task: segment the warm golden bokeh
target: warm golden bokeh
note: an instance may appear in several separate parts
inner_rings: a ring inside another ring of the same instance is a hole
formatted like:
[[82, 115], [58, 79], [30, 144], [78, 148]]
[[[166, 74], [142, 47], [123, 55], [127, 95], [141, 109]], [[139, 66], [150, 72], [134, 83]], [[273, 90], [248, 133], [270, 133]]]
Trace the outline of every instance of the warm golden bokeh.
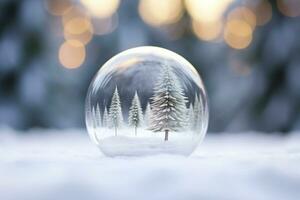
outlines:
[[62, 15], [72, 8], [72, 1], [70, 0], [47, 0], [46, 3], [47, 10], [53, 15], [57, 15], [58, 16]]
[[291, 17], [295, 17], [300, 16], [300, 0], [277, 0], [277, 6], [281, 13], [285, 15], [286, 16]]
[[249, 46], [252, 40], [252, 36], [253, 32], [252, 27], [246, 22], [242, 20], [234, 19], [227, 21], [224, 31], [224, 39], [227, 44], [231, 47], [237, 49], [243, 49]]
[[146, 23], [152, 26], [161, 26], [171, 24], [173, 24], [179, 21], [183, 14], [183, 4], [181, 0], [140, 0], [138, 10], [141, 17]]
[[210, 41], [218, 39], [222, 31], [222, 23], [221, 21], [209, 22], [198, 22], [194, 20], [192, 23], [192, 27], [193, 31], [198, 38], [205, 41]]
[[90, 21], [85, 18], [77, 17], [75, 18], [73, 18], [67, 22], [64, 26], [65, 31], [71, 34], [79, 34], [83, 33], [88, 30], [89, 30], [93, 29], [91, 27], [92, 25]]
[[234, 0], [185, 0], [185, 2], [186, 8], [190, 16], [195, 20], [199, 22], [206, 22], [206, 23], [219, 21], [228, 7], [233, 1]]
[[93, 16], [101, 18], [107, 18], [112, 16], [117, 10], [119, 6], [120, 2], [120, 0], [80, 0], [81, 2], [88, 10]]
[[234, 9], [228, 14], [227, 19], [228, 21], [235, 20], [241, 20], [249, 24], [252, 28], [253, 29], [255, 29], [256, 23], [256, 16], [253, 12], [253, 11], [248, 8], [243, 6], [244, 7], [238, 7]]
[[88, 29], [81, 33], [77, 34], [73, 34], [69, 32], [65, 29], [64, 32], [64, 36], [66, 40], [77, 40], [81, 42], [81, 43], [85, 45], [89, 43], [93, 37], [93, 29], [90, 25], [89, 29]]
[[271, 20], [272, 16], [272, 7], [268, 0], [263, 0], [256, 4], [250, 5], [251, 10], [255, 13], [256, 17], [256, 22], [258, 26], [262, 26], [269, 22]]
[[83, 18], [87, 20], [90, 20], [90, 17], [88, 13], [82, 8], [78, 6], [75, 6], [73, 7], [65, 13], [64, 14], [62, 17], [62, 24], [65, 25], [71, 20], [77, 18]]
[[82, 8], [78, 7], [73, 7], [73, 8], [64, 14], [62, 18], [63, 25], [64, 31], [64, 38], [71, 41], [76, 40], [80, 41], [81, 43], [85, 45], [90, 42], [93, 37], [93, 25], [92, 25], [90, 17], [87, 12], [85, 12]]
[[82, 65], [85, 59], [86, 55], [85, 49], [84, 45], [79, 42], [79, 41], [74, 40], [72, 41], [67, 41], [62, 44], [59, 50], [59, 60], [62, 65], [67, 68], [77, 68], [81, 65]]

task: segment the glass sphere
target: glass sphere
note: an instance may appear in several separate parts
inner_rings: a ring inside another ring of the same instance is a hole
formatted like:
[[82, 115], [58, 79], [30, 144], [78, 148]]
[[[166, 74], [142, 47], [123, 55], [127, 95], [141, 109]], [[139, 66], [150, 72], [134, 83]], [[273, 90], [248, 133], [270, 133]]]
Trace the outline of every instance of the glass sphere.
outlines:
[[208, 105], [206, 93], [201, 78], [195, 69], [189, 62], [179, 55], [171, 51], [162, 48], [146, 46], [130, 49], [120, 53], [109, 60], [102, 66], [92, 81], [88, 90], [85, 112], [87, 130], [91, 139], [100, 149], [105, 155], [112, 156], [134, 156], [164, 154], [169, 154], [190, 155], [203, 139], [206, 133], [208, 124]]

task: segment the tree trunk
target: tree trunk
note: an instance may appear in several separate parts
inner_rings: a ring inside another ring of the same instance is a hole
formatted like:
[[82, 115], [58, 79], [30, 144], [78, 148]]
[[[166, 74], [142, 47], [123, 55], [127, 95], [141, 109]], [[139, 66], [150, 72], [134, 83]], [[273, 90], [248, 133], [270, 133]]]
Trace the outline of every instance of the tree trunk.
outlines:
[[135, 136], [137, 136], [137, 127], [135, 125]]
[[165, 139], [163, 140], [168, 141], [169, 130], [165, 130]]
[[117, 136], [117, 127], [115, 125], [115, 136]]

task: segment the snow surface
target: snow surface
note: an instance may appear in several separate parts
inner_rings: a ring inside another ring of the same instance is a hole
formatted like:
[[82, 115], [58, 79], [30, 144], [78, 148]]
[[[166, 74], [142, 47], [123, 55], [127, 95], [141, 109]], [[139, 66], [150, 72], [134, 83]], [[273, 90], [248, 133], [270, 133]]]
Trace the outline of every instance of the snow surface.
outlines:
[[196, 134], [191, 131], [181, 132], [169, 132], [169, 137], [168, 141], [164, 141], [164, 132], [153, 132], [149, 130], [145, 130], [144, 128], [137, 128], [137, 135], [135, 135], [133, 128], [128, 128], [124, 127], [118, 130], [118, 134], [116, 137], [115, 134], [114, 129], [105, 128], [101, 128], [95, 131], [96, 136], [92, 135], [93, 140], [98, 146], [106, 155], [113, 156], [133, 156], [165, 154], [190, 155], [194, 150], [199, 142], [203, 139], [203, 135], [199, 134]]
[[208, 134], [199, 148], [190, 157], [162, 155], [141, 157], [121, 157], [109, 158], [101, 154], [96, 146], [92, 144], [86, 132], [77, 130], [61, 131], [34, 130], [26, 134], [18, 134], [14, 131], [6, 129], [0, 129], [0, 200], [35, 200], [72, 199], [125, 200], [129, 199], [134, 200], [153, 200], [157, 199], [166, 200], [199, 200], [203, 199], [248, 200], [259, 199], [263, 200], [300, 199], [300, 134], [294, 133], [286, 137], [265, 135], [256, 133], [234, 134]]
[[197, 139], [193, 140], [192, 138], [183, 137], [170, 138], [169, 141], [165, 141], [160, 137], [137, 137], [131, 136], [133, 137], [121, 136], [112, 136], [104, 139], [99, 142], [99, 148], [107, 155], [114, 156], [118, 155], [127, 156], [132, 156], [155, 155], [163, 153], [166, 154], [171, 154], [188, 155], [192, 152], [195, 147], [197, 143]]

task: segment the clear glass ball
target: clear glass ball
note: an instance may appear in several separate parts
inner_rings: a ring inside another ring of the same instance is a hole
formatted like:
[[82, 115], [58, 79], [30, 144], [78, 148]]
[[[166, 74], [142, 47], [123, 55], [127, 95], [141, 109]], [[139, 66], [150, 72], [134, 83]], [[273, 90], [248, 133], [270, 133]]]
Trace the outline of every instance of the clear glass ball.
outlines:
[[199, 75], [193, 66], [189, 62], [179, 55], [171, 51], [162, 48], [146, 46], [147, 47], [139, 47], [127, 50], [118, 54], [106, 62], [100, 69], [92, 81], [87, 92], [85, 113], [87, 130], [91, 139], [100, 149], [105, 155], [112, 156], [136, 156], [162, 154], [169, 154], [190, 155], [203, 139], [207, 131], [209, 111], [207, 97], [203, 83]]

